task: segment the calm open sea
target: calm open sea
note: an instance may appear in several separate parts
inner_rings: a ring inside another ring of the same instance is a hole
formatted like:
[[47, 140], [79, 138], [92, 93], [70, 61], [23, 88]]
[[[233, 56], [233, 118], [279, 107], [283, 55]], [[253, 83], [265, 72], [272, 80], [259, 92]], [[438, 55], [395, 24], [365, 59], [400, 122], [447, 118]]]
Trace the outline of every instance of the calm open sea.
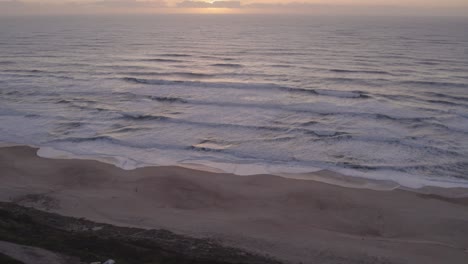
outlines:
[[45, 146], [41, 153], [47, 156], [58, 155], [52, 149], [66, 151], [77, 155], [107, 157], [120, 166], [128, 169], [152, 164], [163, 165], [187, 163], [203, 164], [240, 174], [314, 171], [318, 169], [327, 169], [361, 177], [394, 180], [406, 186], [434, 185], [443, 186], [467, 186], [468, 179], [468, 20], [459, 18], [382, 18], [257, 16], [228, 15], [98, 16], [0, 18], [0, 141]]

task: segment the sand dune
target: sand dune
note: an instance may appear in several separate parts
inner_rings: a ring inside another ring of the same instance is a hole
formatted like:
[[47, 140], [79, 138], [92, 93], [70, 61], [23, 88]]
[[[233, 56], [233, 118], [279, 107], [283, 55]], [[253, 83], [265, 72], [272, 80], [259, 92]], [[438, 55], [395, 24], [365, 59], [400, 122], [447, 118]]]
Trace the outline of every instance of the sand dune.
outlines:
[[50, 251], [39, 248], [27, 246], [20, 245], [8, 242], [0, 241], [0, 253], [2, 253], [12, 257], [26, 264], [61, 264], [65, 263], [70, 264], [82, 264], [76, 259], [65, 256], [60, 255]]
[[150, 167], [127, 171], [97, 161], [45, 159], [36, 156], [36, 149], [25, 147], [0, 148], [0, 200], [9, 201], [69, 216], [85, 217], [91, 220], [125, 226], [149, 228], [165, 228], [176, 232], [202, 237], [212, 237], [220, 239], [223, 243], [274, 256], [290, 263], [438, 263], [468, 263], [468, 201], [465, 190], [459, 189], [448, 190], [428, 188], [416, 192], [405, 190], [381, 191], [341, 187], [313, 181], [295, 180], [269, 175], [260, 175], [243, 177], [176, 167]]

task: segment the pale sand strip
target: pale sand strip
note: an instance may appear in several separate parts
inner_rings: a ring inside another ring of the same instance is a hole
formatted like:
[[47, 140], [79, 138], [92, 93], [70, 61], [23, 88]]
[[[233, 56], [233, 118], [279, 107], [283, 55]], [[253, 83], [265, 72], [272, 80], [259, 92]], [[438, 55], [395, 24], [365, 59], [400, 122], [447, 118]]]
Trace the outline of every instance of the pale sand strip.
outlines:
[[[224, 243], [275, 256], [291, 262], [316, 263], [452, 263], [468, 263], [468, 198], [452, 198], [467, 193], [464, 189], [444, 189], [432, 188], [420, 190], [434, 194], [423, 194], [399, 189], [391, 191], [345, 188], [315, 181], [295, 180], [269, 175], [261, 175], [242, 177], [177, 167], [149, 167], [126, 171], [111, 165], [95, 161], [47, 159], [36, 157], [36, 149], [25, 147], [0, 148], [0, 201], [11, 201], [70, 216], [85, 217], [91, 220], [119, 225], [153, 228], [163, 228], [190, 235], [215, 237], [221, 239]], [[316, 177], [324, 177], [328, 172], [321, 172]]]

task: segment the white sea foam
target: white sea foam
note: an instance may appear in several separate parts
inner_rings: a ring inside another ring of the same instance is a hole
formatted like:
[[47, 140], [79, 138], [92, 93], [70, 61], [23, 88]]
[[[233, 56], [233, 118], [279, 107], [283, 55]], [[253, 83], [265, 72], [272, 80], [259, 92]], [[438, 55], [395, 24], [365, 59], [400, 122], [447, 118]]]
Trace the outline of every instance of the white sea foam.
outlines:
[[141, 167], [149, 166], [149, 164], [143, 164], [129, 158], [125, 158], [120, 156], [112, 156], [104, 155], [100, 156], [88, 154], [89, 155], [83, 154], [78, 154], [68, 151], [61, 150], [50, 147], [42, 147], [36, 152], [39, 157], [55, 159], [74, 159], [91, 160], [95, 160], [114, 165], [122, 169], [127, 170], [132, 170]]
[[[247, 176], [263, 174], [270, 174], [293, 179], [310, 180], [318, 181], [345, 187], [381, 190], [391, 190], [399, 186], [417, 189], [427, 186], [434, 186], [444, 188], [452, 188], [459, 187], [468, 188], [468, 182], [463, 180], [436, 178], [427, 178], [409, 174], [386, 170], [381, 170], [377, 172], [364, 172], [336, 167], [311, 167], [283, 164], [254, 163], [250, 164], [231, 163], [205, 160], [169, 160], [165, 157], [163, 157], [165, 153], [152, 152], [151, 157], [146, 159], [148, 163], [138, 162], [131, 158], [123, 156], [100, 155], [79, 153], [61, 150], [50, 147], [42, 147], [37, 151], [38, 156], [45, 158], [64, 159], [72, 159], [95, 160], [114, 165], [125, 170], [132, 170], [138, 168], [152, 166], [179, 166], [204, 171], [220, 173], [229, 173], [240, 176]], [[334, 171], [348, 177], [355, 177], [369, 180], [357, 181], [334, 177], [320, 176], [312, 174], [324, 170]]]

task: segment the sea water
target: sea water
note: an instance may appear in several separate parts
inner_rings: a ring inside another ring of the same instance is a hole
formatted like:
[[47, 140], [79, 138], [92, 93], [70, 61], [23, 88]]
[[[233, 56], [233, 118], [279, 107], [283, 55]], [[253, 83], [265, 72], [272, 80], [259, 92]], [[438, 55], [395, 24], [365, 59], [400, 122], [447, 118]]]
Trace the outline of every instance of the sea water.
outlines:
[[0, 17], [0, 141], [41, 146], [40, 154], [51, 157], [80, 156], [106, 160], [126, 169], [152, 165], [201, 164], [242, 175], [259, 173], [306, 172], [324, 169], [367, 178], [392, 180], [408, 186], [467, 186], [468, 179], [468, 19], [460, 18], [347, 17], [223, 15], [148, 15], [138, 16]]

